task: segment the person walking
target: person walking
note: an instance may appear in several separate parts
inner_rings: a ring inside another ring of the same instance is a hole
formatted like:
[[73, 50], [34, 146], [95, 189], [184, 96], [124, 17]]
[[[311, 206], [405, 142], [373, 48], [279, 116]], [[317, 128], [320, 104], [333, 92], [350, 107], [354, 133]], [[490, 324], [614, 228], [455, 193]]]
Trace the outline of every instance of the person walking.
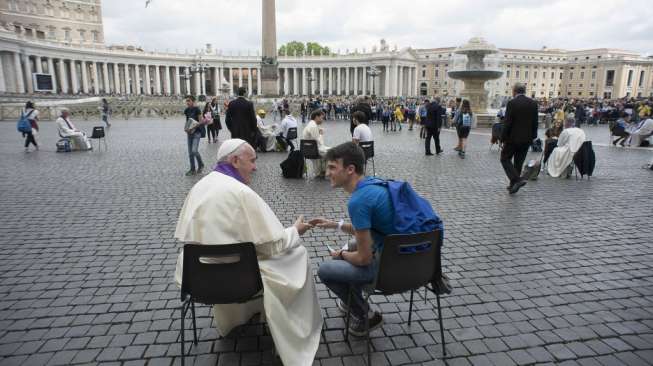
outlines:
[[104, 123], [105, 123], [107, 128], [111, 127], [111, 125], [108, 120], [110, 115], [111, 111], [109, 104], [106, 98], [102, 98], [100, 109], [101, 113], [101, 118]]
[[195, 106], [195, 98], [189, 95], [186, 99], [187, 108], [183, 111], [186, 118], [185, 131], [187, 134], [188, 151], [190, 163], [190, 170], [184, 175], [191, 176], [201, 172], [204, 168], [204, 164], [198, 150], [200, 139], [206, 135], [205, 125], [202, 122], [202, 113], [199, 107]]
[[213, 139], [213, 143], [217, 143], [218, 141], [219, 132], [222, 128], [220, 116], [220, 107], [217, 98], [213, 97], [211, 101], [210, 107], [213, 120], [213, 123], [208, 126], [209, 130], [210, 137]]
[[212, 136], [215, 140], [215, 133], [213, 129], [214, 119], [213, 121], [213, 116], [211, 108], [211, 102], [207, 102], [204, 106], [202, 113], [202, 122], [206, 127], [207, 132], [206, 135], [209, 144], [212, 143]]
[[472, 112], [469, 100], [466, 99], [462, 101], [461, 108], [457, 110], [454, 119], [454, 124], [456, 128], [458, 139], [458, 144], [454, 150], [458, 151], [459, 158], [465, 159], [465, 147], [466, 141], [469, 135], [473, 121], [474, 116]]
[[521, 170], [529, 148], [535, 138], [537, 138], [538, 118], [538, 106], [536, 101], [530, 98], [525, 95], [526, 87], [524, 84], [518, 83], [513, 86], [513, 97], [506, 105], [505, 119], [502, 134], [503, 148], [501, 152], [500, 162], [510, 182], [507, 188], [511, 195], [515, 193], [526, 184], [526, 180], [521, 178]]
[[442, 125], [442, 117], [445, 112], [443, 108], [440, 105], [440, 98], [436, 97], [427, 107], [427, 115], [423, 126], [426, 128], [425, 149], [425, 155], [430, 156], [434, 154], [431, 152], [430, 143], [432, 137], [434, 139], [436, 150], [436, 155], [442, 153], [442, 149], [440, 145], [440, 140], [439, 136]]
[[39, 148], [34, 135], [39, 131], [38, 122], [39, 111], [35, 109], [34, 103], [31, 101], [27, 101], [25, 107], [23, 114], [29, 122], [31, 127], [31, 131], [27, 132], [22, 132], [22, 135], [25, 139], [24, 144], [25, 152], [29, 152], [29, 145], [32, 143], [38, 152]]
[[231, 138], [239, 138], [245, 140], [252, 146], [257, 146], [256, 142], [258, 130], [256, 115], [254, 108], [253, 103], [245, 98], [246, 88], [240, 86], [237, 91], [238, 97], [229, 103], [226, 113], [225, 122], [231, 134]]

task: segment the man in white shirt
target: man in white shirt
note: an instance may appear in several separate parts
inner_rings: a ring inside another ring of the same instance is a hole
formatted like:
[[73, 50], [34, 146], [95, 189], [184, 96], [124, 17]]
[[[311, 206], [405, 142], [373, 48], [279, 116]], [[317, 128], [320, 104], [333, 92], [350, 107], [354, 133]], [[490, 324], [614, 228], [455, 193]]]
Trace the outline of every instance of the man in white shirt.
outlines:
[[[276, 137], [277, 142], [280, 144], [284, 151], [286, 151], [289, 145], [291, 149], [291, 152], [295, 150], [294, 144], [292, 143], [292, 139], [288, 138], [288, 133], [289, 129], [294, 128], [297, 130], [298, 124], [296, 119], [292, 115], [289, 110], [283, 110], [284, 117], [280, 125], [280, 133]], [[293, 137], [296, 138], [297, 134]]]
[[353, 142], [357, 144], [364, 142], [373, 141], [373, 138], [371, 130], [367, 124], [367, 119], [364, 113], [360, 111], [357, 111], [352, 114], [352, 120], [355, 126], [353, 133]]

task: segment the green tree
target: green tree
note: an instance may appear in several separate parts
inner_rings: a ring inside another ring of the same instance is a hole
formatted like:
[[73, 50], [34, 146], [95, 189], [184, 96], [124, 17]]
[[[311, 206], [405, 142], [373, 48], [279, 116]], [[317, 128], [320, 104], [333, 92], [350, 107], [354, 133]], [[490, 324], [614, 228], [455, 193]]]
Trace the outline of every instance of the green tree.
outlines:
[[284, 56], [289, 55], [291, 56], [316, 55], [330, 54], [330, 50], [329, 47], [323, 46], [316, 42], [310, 42], [304, 43], [297, 41], [291, 41], [286, 44], [282, 45], [279, 49], [279, 55]]

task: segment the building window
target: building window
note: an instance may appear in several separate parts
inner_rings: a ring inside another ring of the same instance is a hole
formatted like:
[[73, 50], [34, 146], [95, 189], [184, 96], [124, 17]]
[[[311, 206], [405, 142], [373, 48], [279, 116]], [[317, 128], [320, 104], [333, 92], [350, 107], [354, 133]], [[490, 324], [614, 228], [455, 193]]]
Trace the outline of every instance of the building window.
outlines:
[[573, 80], [573, 72], [570, 72], [569, 77], [570, 80]]
[[85, 30], [79, 30], [80, 39], [81, 41], [85, 41], [86, 40], [85, 37]]
[[563, 75], [562, 71], [559, 75], [560, 80], [564, 79], [563, 78]]
[[605, 86], [609, 87], [613, 86], [614, 82], [615, 70], [607, 70], [606, 73], [606, 79]]
[[581, 72], [580, 75], [580, 79], [584, 79], [584, 72]]
[[551, 72], [551, 79], [554, 79], [555, 77], [555, 73], [553, 72]]
[[515, 77], [518, 79], [520, 76], [520, 70], [517, 70], [515, 73]]
[[533, 74], [533, 78], [536, 79], [537, 79], [537, 72], [534, 72]]
[[644, 83], [645, 71], [642, 70], [640, 73], [638, 86], [641, 87], [642, 87]]
[[506, 73], [506, 78], [510, 78], [510, 70], [507, 70]]
[[426, 76], [426, 70], [422, 70], [422, 78], [425, 78]]
[[51, 26], [49, 27], [48, 28], [48, 38], [51, 39], [55, 39], [56, 37], [56, 28]]
[[528, 79], [529, 71], [525, 71], [524, 76], [525, 79]]
[[596, 76], [596, 71], [592, 71], [591, 76], [592, 80], [595, 80]]
[[439, 70], [436, 69], [435, 72], [435, 78], [438, 78], [439, 76]]
[[629, 70], [627, 80], [627, 85], [628, 87], [632, 86], [633, 72], [633, 70]]
[[98, 33], [97, 31], [92, 31], [92, 39], [94, 43], [98, 43], [99, 42], [99, 38]]
[[64, 40], [67, 41], [71, 41], [71, 30], [67, 28], [64, 28]]

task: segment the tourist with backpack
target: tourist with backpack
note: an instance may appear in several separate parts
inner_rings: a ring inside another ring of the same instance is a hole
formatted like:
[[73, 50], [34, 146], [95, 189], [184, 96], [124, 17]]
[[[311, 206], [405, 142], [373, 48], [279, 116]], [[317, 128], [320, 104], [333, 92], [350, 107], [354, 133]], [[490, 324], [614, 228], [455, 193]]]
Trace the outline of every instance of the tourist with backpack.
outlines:
[[35, 133], [37, 133], [39, 128], [38, 125], [38, 121], [39, 111], [35, 109], [33, 101], [27, 101], [25, 107], [25, 109], [22, 113], [17, 125], [17, 129], [22, 135], [25, 140], [24, 143], [25, 152], [29, 152], [29, 145], [32, 143], [38, 152], [39, 148], [35, 138]]
[[471, 108], [469, 100], [466, 99], [462, 101], [460, 109], [456, 113], [454, 117], [454, 123], [456, 127], [458, 138], [458, 144], [454, 150], [458, 151], [459, 158], [465, 159], [465, 144], [470, 132], [473, 122], [474, 117]]
[[351, 308], [352, 320], [349, 331], [358, 337], [365, 334], [365, 316], [369, 321], [369, 331], [374, 330], [382, 325], [383, 319], [379, 312], [372, 312], [362, 293], [363, 286], [371, 284], [374, 280], [377, 272], [384, 237], [391, 234], [423, 232], [442, 228], [442, 222], [432, 209], [429, 203], [414, 192], [407, 183], [398, 181], [388, 181], [364, 175], [365, 158], [363, 150], [353, 142], [347, 142], [331, 149], [326, 153], [327, 167], [327, 175], [333, 188], [341, 187], [351, 195], [347, 207], [352, 223], [346, 223], [342, 219], [337, 222], [323, 218], [318, 218], [308, 221], [311, 226], [336, 230], [353, 236], [355, 240], [350, 242], [347, 248], [335, 250], [330, 253], [334, 260], [322, 262], [317, 273], [322, 282], [337, 295], [336, 304], [343, 313], [347, 312], [347, 301], [350, 287], [352, 289]]

